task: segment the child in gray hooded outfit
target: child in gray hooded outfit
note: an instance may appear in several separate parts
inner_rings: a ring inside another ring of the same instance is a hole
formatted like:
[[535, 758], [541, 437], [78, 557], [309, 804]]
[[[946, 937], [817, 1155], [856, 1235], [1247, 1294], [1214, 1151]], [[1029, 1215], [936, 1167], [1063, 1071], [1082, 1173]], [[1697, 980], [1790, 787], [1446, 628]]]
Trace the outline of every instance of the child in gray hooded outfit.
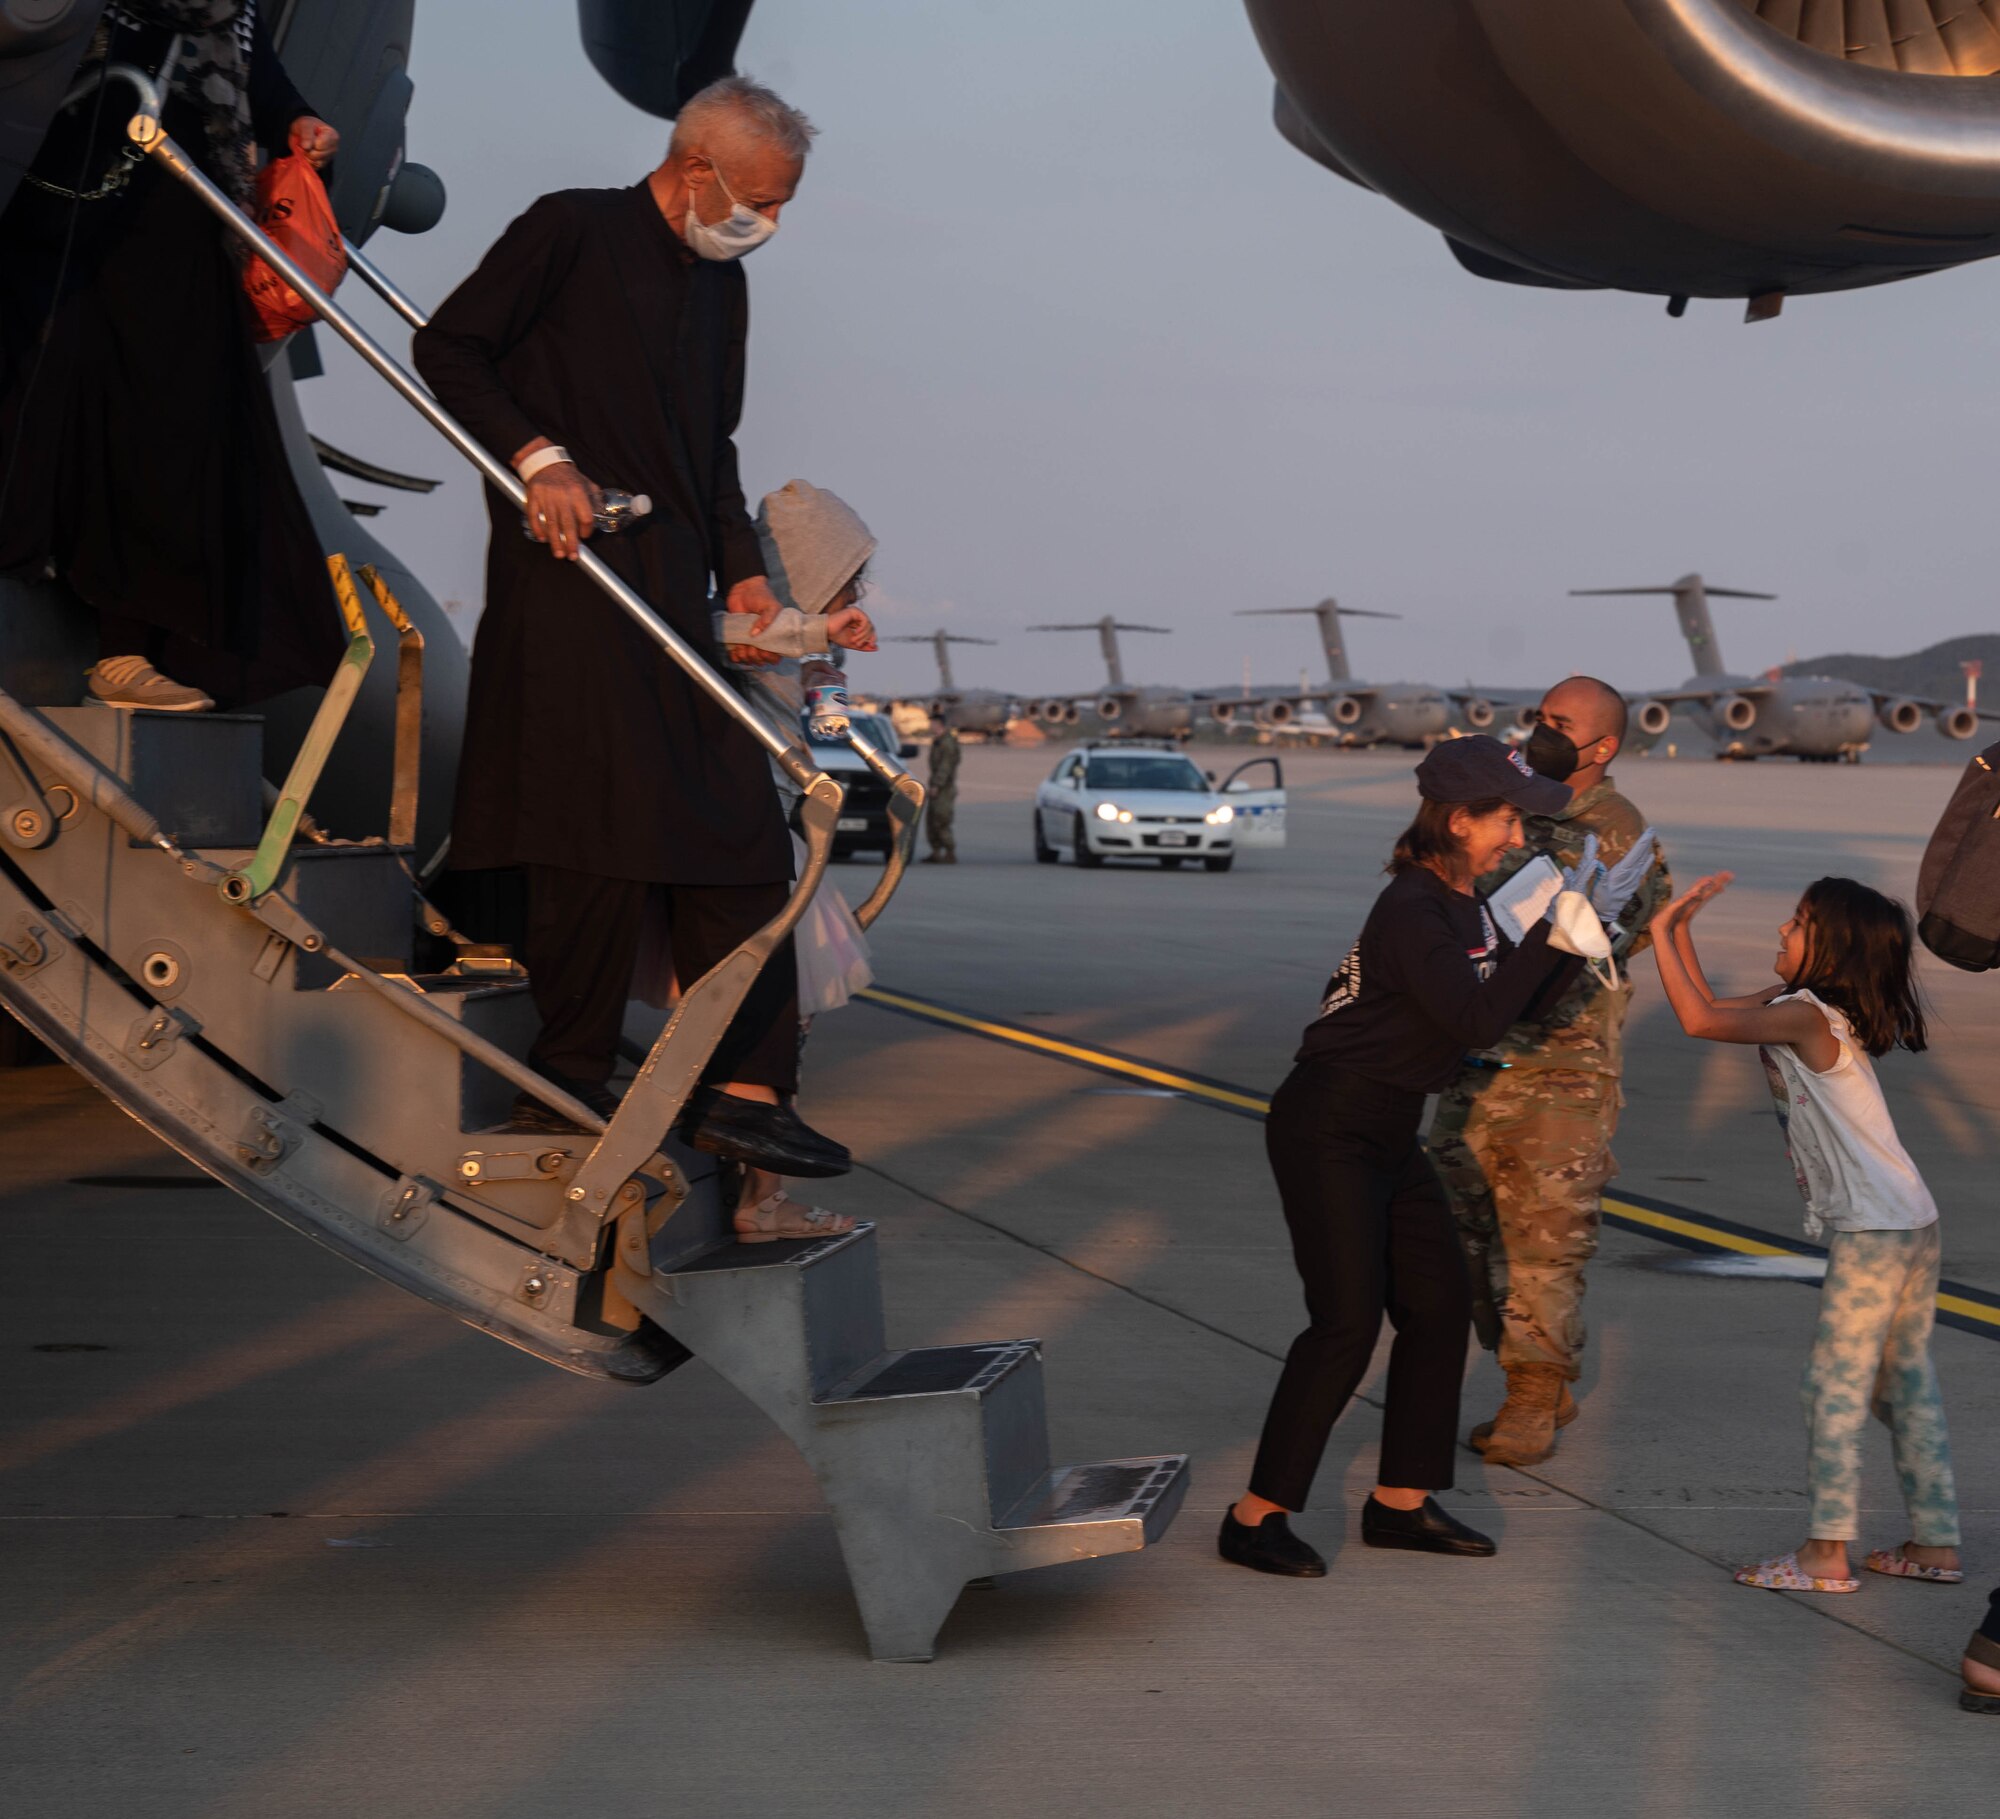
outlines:
[[715, 631], [735, 667], [752, 670], [789, 709], [793, 720], [804, 711], [815, 737], [839, 739], [849, 729], [846, 678], [834, 650], [872, 651], [877, 648], [871, 621], [858, 605], [876, 540], [856, 513], [834, 494], [795, 479], [763, 499], [755, 521], [772, 590], [782, 604], [780, 614], [759, 633], [751, 614], [716, 612]]

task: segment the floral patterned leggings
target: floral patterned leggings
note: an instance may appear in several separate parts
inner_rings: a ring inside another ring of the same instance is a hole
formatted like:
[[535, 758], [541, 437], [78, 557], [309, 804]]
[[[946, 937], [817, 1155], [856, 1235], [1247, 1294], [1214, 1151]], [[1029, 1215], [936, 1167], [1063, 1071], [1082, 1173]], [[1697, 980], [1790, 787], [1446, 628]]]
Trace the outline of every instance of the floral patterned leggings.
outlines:
[[1946, 1422], [1929, 1348], [1940, 1269], [1939, 1224], [1914, 1230], [1835, 1231], [1829, 1235], [1829, 1258], [1818, 1328], [1801, 1390], [1809, 1433], [1810, 1535], [1815, 1540], [1858, 1540], [1862, 1435], [1869, 1412], [1888, 1426], [1914, 1544], [1954, 1548], [1961, 1539]]

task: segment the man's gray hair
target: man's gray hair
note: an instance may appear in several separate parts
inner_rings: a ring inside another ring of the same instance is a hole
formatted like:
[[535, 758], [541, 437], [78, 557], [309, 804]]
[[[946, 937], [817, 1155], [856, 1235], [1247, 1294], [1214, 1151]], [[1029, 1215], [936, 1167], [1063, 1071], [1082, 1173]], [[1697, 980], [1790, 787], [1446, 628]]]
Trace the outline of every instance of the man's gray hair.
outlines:
[[809, 119], [767, 87], [746, 76], [731, 75], [704, 87], [685, 103], [677, 118], [669, 150], [677, 151], [703, 143], [705, 135], [715, 129], [746, 131], [773, 144], [792, 158], [804, 161], [817, 131]]

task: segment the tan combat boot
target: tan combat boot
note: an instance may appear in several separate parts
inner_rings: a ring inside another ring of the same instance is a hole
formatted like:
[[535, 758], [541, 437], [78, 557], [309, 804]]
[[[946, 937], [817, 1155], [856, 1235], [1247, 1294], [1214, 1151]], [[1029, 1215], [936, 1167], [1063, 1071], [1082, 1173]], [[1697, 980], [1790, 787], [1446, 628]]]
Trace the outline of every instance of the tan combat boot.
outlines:
[[1545, 1460], [1555, 1452], [1557, 1430], [1572, 1423], [1579, 1411], [1561, 1367], [1545, 1364], [1511, 1366], [1507, 1371], [1507, 1397], [1493, 1420], [1473, 1428], [1469, 1442], [1492, 1464], [1515, 1466], [1531, 1465]]

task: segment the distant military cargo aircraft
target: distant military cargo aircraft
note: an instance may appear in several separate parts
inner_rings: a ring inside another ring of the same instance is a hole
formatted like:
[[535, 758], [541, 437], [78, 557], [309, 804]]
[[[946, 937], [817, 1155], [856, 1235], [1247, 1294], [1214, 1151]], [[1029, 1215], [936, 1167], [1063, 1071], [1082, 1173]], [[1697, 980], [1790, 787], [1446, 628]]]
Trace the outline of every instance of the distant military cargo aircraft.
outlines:
[[1672, 596], [1696, 672], [1681, 688], [1631, 697], [1635, 730], [1649, 742], [1666, 731], [1674, 707], [1684, 707], [1717, 744], [1719, 757], [1735, 759], [1791, 755], [1807, 761], [1856, 760], [1867, 748], [1876, 723], [1904, 735], [1917, 730], [1928, 712], [1943, 735], [1962, 740], [1973, 735], [1982, 716], [1969, 706], [1872, 690], [1838, 678], [1769, 676], [1758, 678], [1729, 673], [1724, 667], [1708, 605], [1710, 598], [1773, 600], [1773, 594], [1709, 586], [1700, 574], [1691, 572], [1668, 586], [1572, 590], [1573, 597]]
[[1020, 712], [1019, 702], [1011, 694], [984, 688], [960, 689], [954, 681], [949, 652], [951, 644], [995, 645], [996, 640], [952, 633], [941, 629], [932, 634], [900, 634], [885, 641], [926, 644], [933, 649], [939, 675], [939, 691], [924, 704], [933, 716], [943, 719], [952, 730], [994, 738], [1001, 737]]
[[1415, 682], [1368, 683], [1353, 678], [1339, 620], [1352, 616], [1397, 618], [1401, 615], [1343, 606], [1330, 597], [1310, 607], [1245, 609], [1235, 616], [1312, 616], [1318, 623], [1329, 679], [1326, 690], [1301, 689], [1297, 697], [1247, 701], [1215, 700], [1208, 710], [1216, 721], [1228, 725], [1247, 717], [1261, 727], [1277, 730], [1299, 722], [1310, 703], [1324, 702], [1327, 728], [1314, 730], [1349, 747], [1388, 744], [1419, 748], [1459, 731], [1490, 729], [1498, 716], [1490, 695], [1471, 688], [1453, 689]]
[[1677, 316], [1691, 297], [1746, 299], [1749, 320], [1768, 319], [1786, 295], [1847, 290], [1955, 267], [2000, 251], [2000, 8], [1984, 0], [1548, 0], [1434, 0], [1393, 6], [1373, 0], [1245, 0], [1276, 85], [1276, 126], [1300, 152], [1434, 225], [1464, 269], [1491, 280], [1558, 289], [1612, 288], [1665, 296]]
[[1121, 622], [1109, 613], [1095, 622], [1035, 625], [1026, 629], [1043, 632], [1097, 632], [1107, 671], [1107, 686], [1097, 694], [1059, 695], [1028, 702], [1028, 712], [1033, 719], [1057, 726], [1076, 723], [1086, 708], [1119, 735], [1185, 738], [1193, 733], [1210, 696], [1180, 688], [1130, 685], [1125, 680], [1118, 642], [1119, 632], [1166, 634], [1171, 628]]

